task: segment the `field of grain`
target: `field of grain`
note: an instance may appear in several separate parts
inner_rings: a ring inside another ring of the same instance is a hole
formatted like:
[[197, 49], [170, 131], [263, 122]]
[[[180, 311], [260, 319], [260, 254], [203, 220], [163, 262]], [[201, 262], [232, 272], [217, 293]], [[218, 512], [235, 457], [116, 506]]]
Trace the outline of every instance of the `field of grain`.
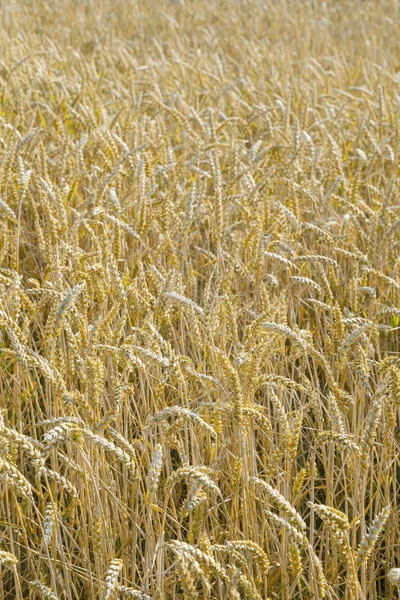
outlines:
[[7, 0], [0, 9], [0, 600], [101, 600], [387, 600], [398, 597], [400, 582], [399, 471], [400, 351], [400, 135], [400, 1], [385, 0]]

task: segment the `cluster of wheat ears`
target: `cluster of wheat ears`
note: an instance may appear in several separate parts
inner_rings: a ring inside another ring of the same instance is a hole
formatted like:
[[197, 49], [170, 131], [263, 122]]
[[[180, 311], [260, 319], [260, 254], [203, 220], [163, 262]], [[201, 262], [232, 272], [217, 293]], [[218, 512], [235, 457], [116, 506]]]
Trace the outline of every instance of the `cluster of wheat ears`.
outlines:
[[103, 600], [130, 598], [145, 600], [370, 600], [396, 598], [400, 575], [397, 430], [400, 405], [400, 224], [399, 177], [400, 49], [398, 0], [58, 0], [10, 0], [0, 5], [0, 599]]

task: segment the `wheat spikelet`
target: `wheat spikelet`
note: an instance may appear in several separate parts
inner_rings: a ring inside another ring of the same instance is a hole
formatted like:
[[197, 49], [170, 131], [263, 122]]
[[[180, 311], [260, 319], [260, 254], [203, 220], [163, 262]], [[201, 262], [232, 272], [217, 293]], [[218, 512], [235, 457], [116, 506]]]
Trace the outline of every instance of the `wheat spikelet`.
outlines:
[[34, 464], [38, 478], [46, 479], [46, 477], [49, 481], [53, 481], [60, 485], [68, 494], [77, 499], [79, 496], [78, 492], [75, 486], [68, 481], [66, 477], [55, 471], [44, 466], [43, 461], [38, 461]]
[[294, 579], [299, 578], [302, 572], [302, 562], [300, 552], [298, 547], [295, 543], [291, 542], [289, 546], [288, 552], [289, 556], [289, 565], [290, 571]]
[[316, 572], [316, 582], [319, 596], [321, 599], [325, 598], [327, 591], [327, 583], [325, 575], [320, 559], [314, 554], [313, 557], [313, 561], [315, 566]]
[[304, 521], [300, 515], [282, 495], [275, 489], [269, 484], [264, 481], [257, 478], [253, 478], [252, 481], [256, 484], [260, 486], [266, 492], [268, 496], [284, 514], [289, 523], [290, 523], [301, 532], [304, 532], [306, 529], [306, 525]]
[[119, 227], [124, 231], [128, 233], [131, 237], [140, 241], [141, 239], [138, 233], [131, 228], [128, 224], [124, 222], [120, 219], [112, 215], [105, 213], [104, 212], [104, 216], [111, 222], [115, 224]]
[[[249, 406], [243, 407], [243, 415], [251, 417], [254, 421], [264, 432], [269, 433], [272, 429], [271, 423], [268, 417], [263, 413], [263, 407], [256, 405]], [[230, 408], [234, 411], [234, 406]]]
[[8, 444], [12, 443], [17, 445], [24, 450], [28, 457], [35, 460], [40, 459], [40, 455], [41, 445], [37, 441], [34, 445], [34, 440], [23, 434], [16, 431], [5, 426], [4, 421], [4, 417], [2, 413], [0, 413], [0, 436], [7, 440]]
[[331, 310], [331, 306], [328, 304], [317, 299], [313, 298], [308, 298], [306, 299], [308, 304], [314, 305], [318, 308], [320, 308], [326, 311], [327, 311]]
[[296, 256], [293, 260], [300, 262], [313, 263], [313, 262], [325, 264], [324, 263], [338, 268], [339, 266], [335, 259], [322, 255], [304, 255], [302, 256]]
[[298, 447], [304, 415], [302, 410], [298, 410], [294, 417], [294, 421], [291, 428], [287, 443], [287, 452], [289, 457], [293, 460], [297, 456]]
[[388, 573], [388, 578], [391, 584], [400, 587], [400, 569], [398, 568], [392, 568]]
[[135, 346], [135, 349], [142, 353], [144, 355], [149, 357], [157, 362], [162, 366], [165, 367], [169, 367], [170, 365], [170, 360], [167, 358], [157, 354], [151, 350], [143, 347]]
[[[198, 561], [198, 557], [195, 552], [193, 552], [189, 549], [187, 544], [176, 541], [171, 544], [171, 549], [180, 560], [187, 564], [191, 571], [193, 571], [193, 575], [200, 579], [202, 586], [206, 593], [210, 594], [211, 587], [206, 574], [203, 570]], [[180, 567], [178, 565], [178, 570]]]
[[231, 363], [228, 358], [218, 351], [217, 355], [221, 362], [227, 379], [233, 391], [232, 398], [232, 403], [233, 409], [232, 414], [234, 423], [240, 428], [243, 418], [243, 389], [237, 369]]
[[249, 579], [242, 574], [239, 573], [238, 578], [238, 588], [242, 589], [247, 598], [251, 600], [261, 600], [261, 596], [257, 591], [253, 583], [249, 581]]
[[299, 532], [299, 529], [289, 520], [279, 516], [272, 512], [267, 509], [265, 511], [265, 515], [269, 521], [273, 522], [276, 526], [289, 532], [298, 545], [303, 546], [306, 540], [303, 533]]
[[355, 442], [351, 440], [347, 434], [343, 433], [339, 433], [328, 431], [321, 431], [318, 436], [321, 443], [330, 442], [335, 442], [339, 443], [344, 447], [349, 449], [353, 451], [356, 455], [361, 456], [361, 449]]
[[259, 559], [263, 569], [264, 575], [267, 576], [269, 568], [269, 560], [265, 552], [259, 545], [254, 542], [247, 540], [242, 540], [238, 541], [230, 541], [226, 544], [229, 550], [231, 548], [240, 551], [247, 551], [252, 554]]
[[15, 221], [17, 221], [17, 217], [11, 207], [9, 207], [7, 203], [1, 198], [0, 199], [0, 209], [10, 218]]
[[[282, 428], [283, 440], [282, 444], [286, 446], [290, 441], [291, 435], [289, 423], [288, 418], [280, 400], [277, 395], [273, 392], [271, 392], [270, 396], [269, 396], [277, 414], [277, 418]], [[292, 451], [295, 449], [294, 446], [295, 441], [293, 437], [292, 438], [294, 443], [292, 443]], [[296, 431], [295, 434], [296, 437]]]
[[102, 595], [103, 600], [108, 600], [112, 595], [115, 588], [116, 584], [119, 574], [122, 569], [123, 565], [123, 561], [119, 559], [113, 559], [110, 563], [107, 572], [105, 580], [105, 588], [103, 596]]
[[178, 469], [171, 474], [165, 483], [165, 487], [169, 490], [180, 481], [183, 479], [192, 479], [202, 486], [207, 490], [220, 494], [220, 491], [218, 487], [209, 476], [211, 469], [203, 467], [190, 466], [186, 466]]
[[174, 540], [169, 543], [169, 547], [174, 551], [190, 558], [194, 558], [202, 568], [211, 573], [215, 573], [220, 578], [226, 581], [228, 577], [224, 568], [210, 555], [204, 552], [198, 548], [189, 544], [176, 540]]
[[109, 426], [108, 431], [109, 436], [113, 438], [124, 450], [132, 459], [134, 461], [136, 461], [136, 447], [141, 446], [142, 442], [141, 440], [133, 440], [129, 441], [122, 435], [118, 431]]
[[116, 589], [121, 596], [125, 598], [135, 598], [138, 600], [152, 600], [152, 597], [147, 594], [126, 586], [124, 586], [116, 585]]
[[391, 506], [388, 505], [375, 517], [370, 527], [368, 532], [364, 537], [357, 548], [356, 557], [356, 562], [357, 566], [361, 566], [367, 562], [371, 555], [379, 537], [389, 517], [391, 510]]
[[314, 510], [327, 525], [329, 527], [334, 531], [337, 530], [341, 532], [345, 532], [350, 526], [347, 516], [342, 512], [335, 508], [320, 504], [310, 504]]
[[279, 334], [283, 336], [287, 337], [297, 343], [302, 347], [306, 346], [305, 345], [305, 340], [297, 333], [288, 327], [284, 325], [278, 323], [268, 322], [263, 322], [262, 327], [267, 331]]
[[43, 528], [44, 536], [43, 538], [46, 545], [49, 545], [52, 539], [56, 521], [56, 513], [52, 504], [47, 504], [45, 510], [43, 522]]
[[343, 342], [339, 350], [339, 352], [343, 352], [349, 349], [354, 342], [366, 331], [371, 328], [371, 324], [369, 323], [365, 323], [359, 327], [350, 334]]
[[0, 550], [0, 564], [9, 567], [11, 567], [17, 564], [18, 564], [18, 560], [15, 555], [9, 552], [2, 550]]
[[32, 501], [32, 485], [17, 468], [13, 464], [6, 460], [0, 457], [0, 480], [3, 481], [12, 488], [14, 489], [17, 494], [22, 496], [29, 501]]
[[191, 419], [203, 427], [208, 431], [215, 437], [216, 433], [214, 429], [198, 414], [183, 407], [179, 406], [169, 407], [165, 409], [160, 413], [156, 414], [153, 419], [153, 422], [157, 423], [167, 419], [168, 417], [172, 416], [176, 416], [180, 418]]
[[306, 389], [305, 386], [289, 378], [278, 375], [267, 375], [259, 378], [257, 382], [257, 386], [270, 385], [276, 387], [280, 387], [284, 389], [288, 388], [292, 388], [305, 393]]
[[264, 251], [264, 256], [271, 260], [282, 264], [286, 266], [295, 270], [298, 270], [298, 268], [293, 262], [286, 258], [276, 253], [271, 252], [267, 251]]
[[57, 331], [60, 327], [61, 322], [65, 317], [67, 313], [71, 308], [77, 300], [84, 290], [86, 284], [80, 284], [71, 289], [65, 296], [62, 301], [58, 307], [55, 315], [54, 328]]
[[124, 463], [133, 475], [137, 474], [136, 473], [136, 465], [134, 459], [126, 452], [104, 437], [91, 431], [86, 429], [81, 429], [79, 433], [85, 441], [92, 443], [92, 444], [101, 448], [107, 453], [113, 456], [119, 460], [123, 465]]
[[306, 277], [296, 276], [291, 276], [290, 279], [295, 283], [299, 285], [303, 285], [307, 286], [307, 285], [314, 289], [318, 292], [321, 292], [321, 287], [313, 280]]
[[299, 494], [303, 486], [305, 479], [306, 478], [308, 473], [306, 469], [302, 468], [303, 469], [300, 469], [295, 478], [293, 482], [292, 491], [292, 499], [296, 498]]
[[52, 448], [63, 442], [68, 439], [72, 436], [74, 431], [79, 431], [79, 429], [75, 427], [75, 423], [70, 421], [68, 422], [59, 422], [58, 420], [58, 424], [53, 427], [46, 433], [43, 436], [44, 451], [47, 452]]
[[203, 309], [196, 303], [192, 300], [181, 294], [176, 293], [176, 292], [171, 291], [169, 292], [164, 292], [164, 296], [165, 295], [170, 298], [174, 299], [191, 308], [197, 313], [201, 315], [205, 314], [204, 313]]
[[361, 449], [363, 465], [364, 469], [368, 467], [369, 461], [369, 452], [375, 440], [378, 424], [382, 411], [382, 397], [378, 394], [373, 400], [367, 417], [365, 421], [363, 433], [359, 445]]
[[160, 477], [163, 464], [163, 452], [161, 444], [158, 444], [155, 449], [150, 465], [147, 477], [149, 494], [150, 499], [156, 494], [158, 488], [159, 482]]
[[29, 585], [36, 591], [40, 594], [40, 596], [46, 600], [58, 600], [58, 596], [47, 586], [38, 580], [34, 580], [30, 582], [29, 581]]
[[176, 563], [180, 581], [182, 586], [185, 599], [189, 599], [193, 598], [194, 600], [198, 598], [198, 594], [195, 583], [194, 577], [189, 568], [190, 562], [183, 556], [178, 556]]

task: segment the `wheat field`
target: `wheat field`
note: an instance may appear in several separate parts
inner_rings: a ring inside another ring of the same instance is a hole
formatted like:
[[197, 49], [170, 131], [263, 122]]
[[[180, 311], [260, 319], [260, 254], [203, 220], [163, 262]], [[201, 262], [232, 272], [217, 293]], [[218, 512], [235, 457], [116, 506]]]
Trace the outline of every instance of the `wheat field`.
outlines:
[[399, 0], [7, 0], [0, 7], [0, 598], [6, 600], [129, 600], [387, 600], [399, 597], [400, 576], [399, 483], [400, 337], [400, 36]]

